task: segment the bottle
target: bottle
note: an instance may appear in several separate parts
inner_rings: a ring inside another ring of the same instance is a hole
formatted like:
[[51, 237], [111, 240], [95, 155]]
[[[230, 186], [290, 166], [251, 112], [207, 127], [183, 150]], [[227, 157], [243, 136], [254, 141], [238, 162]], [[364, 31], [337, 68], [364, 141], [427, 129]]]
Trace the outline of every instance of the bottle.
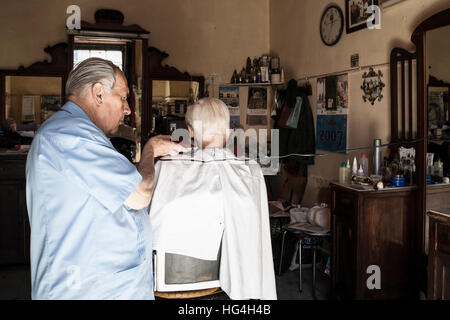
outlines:
[[347, 176], [347, 172], [346, 163], [344, 162], [342, 162], [341, 167], [339, 169], [339, 183], [344, 184], [348, 181], [346, 181]]
[[356, 157], [354, 157], [352, 168], [352, 176], [356, 176], [357, 174], [358, 169]]
[[259, 66], [257, 69], [257, 82], [259, 83], [263, 82], [262, 80], [262, 76], [261, 69]]
[[443, 164], [440, 159], [441, 158], [438, 158], [436, 164], [435, 162], [435, 166], [434, 175], [443, 178]]
[[373, 161], [374, 173], [376, 175], [381, 175], [382, 160], [381, 145], [381, 139], [375, 139], [374, 142], [375, 151], [374, 152], [374, 163]]
[[364, 172], [361, 164], [360, 163], [360, 168], [358, 169], [357, 174], [359, 176], [363, 176], [364, 174]]
[[361, 165], [363, 170], [363, 175], [368, 176], [368, 159], [366, 153], [362, 153], [361, 155], [360, 162]]
[[251, 74], [251, 70], [252, 64], [250, 57], [248, 57], [246, 62], [246, 66], [245, 70], [247, 74]]
[[346, 181], [349, 182], [351, 181], [352, 175], [350, 164], [349, 158], [348, 160], [347, 158], [346, 167]]

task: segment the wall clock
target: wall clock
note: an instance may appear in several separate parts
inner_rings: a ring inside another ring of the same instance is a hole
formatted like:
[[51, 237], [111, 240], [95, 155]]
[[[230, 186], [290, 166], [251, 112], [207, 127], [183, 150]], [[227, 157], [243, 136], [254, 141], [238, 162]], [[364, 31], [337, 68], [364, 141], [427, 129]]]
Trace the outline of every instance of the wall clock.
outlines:
[[322, 40], [325, 45], [330, 46], [337, 44], [341, 37], [343, 32], [344, 24], [344, 18], [342, 10], [337, 5], [330, 5], [324, 12], [321, 19], [320, 24], [320, 35]]

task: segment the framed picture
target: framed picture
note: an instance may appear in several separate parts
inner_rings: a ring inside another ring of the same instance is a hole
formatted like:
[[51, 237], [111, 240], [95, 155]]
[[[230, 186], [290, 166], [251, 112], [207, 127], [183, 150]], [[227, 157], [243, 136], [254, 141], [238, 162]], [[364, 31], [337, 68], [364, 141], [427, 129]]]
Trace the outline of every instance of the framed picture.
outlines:
[[367, 8], [372, 5], [376, 5], [380, 4], [378, 0], [345, 0], [346, 12], [345, 14], [346, 18], [346, 32], [351, 33], [363, 29], [367, 28], [367, 19], [373, 15], [367, 12]]

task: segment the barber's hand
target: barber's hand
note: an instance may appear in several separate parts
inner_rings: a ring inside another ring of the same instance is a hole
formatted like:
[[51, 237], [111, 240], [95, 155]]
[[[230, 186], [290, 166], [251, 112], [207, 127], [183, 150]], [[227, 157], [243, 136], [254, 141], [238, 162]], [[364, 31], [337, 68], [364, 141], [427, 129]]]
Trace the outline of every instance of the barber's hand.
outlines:
[[159, 136], [152, 137], [147, 143], [144, 148], [144, 152], [149, 145], [153, 150], [154, 157], [159, 157], [169, 155], [176, 155], [182, 152], [187, 152], [189, 149], [182, 146], [181, 144], [171, 141], [171, 137], [168, 135], [157, 135]]

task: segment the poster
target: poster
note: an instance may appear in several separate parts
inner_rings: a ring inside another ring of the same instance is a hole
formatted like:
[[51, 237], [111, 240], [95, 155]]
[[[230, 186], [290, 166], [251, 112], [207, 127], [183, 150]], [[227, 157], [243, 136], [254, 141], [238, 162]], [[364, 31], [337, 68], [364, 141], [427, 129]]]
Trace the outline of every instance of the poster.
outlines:
[[228, 107], [230, 114], [230, 128], [236, 128], [240, 127], [240, 118], [239, 95], [239, 87], [233, 86], [220, 86], [219, 89], [219, 99], [223, 101]]
[[267, 88], [257, 87], [250, 87], [248, 93], [247, 116], [247, 125], [267, 125]]
[[317, 115], [317, 134], [316, 139], [317, 145], [317, 149], [336, 152], [341, 152], [345, 153], [347, 148], [347, 137], [348, 139], [347, 130], [347, 115]]
[[336, 76], [330, 76], [317, 79], [317, 114], [342, 114], [348, 114], [349, 108], [348, 101], [348, 74], [344, 74]]
[[35, 119], [35, 105], [34, 96], [23, 96], [22, 99], [22, 120], [25, 121], [34, 121]]

